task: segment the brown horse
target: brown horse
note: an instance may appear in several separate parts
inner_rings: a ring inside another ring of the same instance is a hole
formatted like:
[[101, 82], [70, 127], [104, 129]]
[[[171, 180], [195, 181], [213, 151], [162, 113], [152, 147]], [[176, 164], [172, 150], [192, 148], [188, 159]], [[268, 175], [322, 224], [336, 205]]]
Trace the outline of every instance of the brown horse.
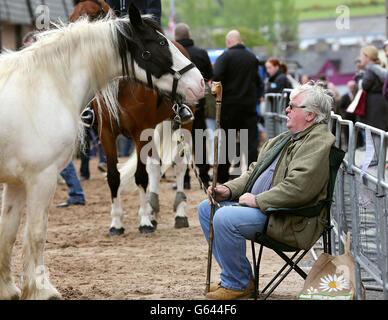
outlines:
[[[122, 234], [124, 230], [122, 219], [123, 212], [121, 207], [119, 190], [127, 188], [133, 176], [136, 184], [139, 188], [141, 202], [139, 211], [140, 221], [139, 232], [144, 233], [154, 232], [156, 225], [156, 216], [159, 212], [158, 189], [152, 189], [146, 197], [149, 175], [154, 176], [149, 180], [160, 182], [160, 166], [152, 166], [150, 161], [141, 156], [142, 149], [150, 142], [141, 138], [146, 129], [153, 129], [161, 122], [174, 116], [171, 100], [160, 97], [156, 91], [132, 81], [121, 81], [118, 99], [120, 104], [119, 121], [112, 121], [103, 102], [101, 113], [97, 116], [99, 137], [104, 150], [107, 162], [107, 178], [111, 193], [112, 206], [111, 210], [112, 222], [110, 228], [110, 235]], [[183, 192], [183, 179], [186, 168], [186, 163], [176, 163], [179, 168], [177, 175], [177, 194], [174, 206], [176, 213], [176, 228], [188, 226], [187, 217], [184, 211], [186, 197]], [[116, 140], [120, 133], [134, 140], [136, 147], [136, 153], [129, 159], [120, 172], [117, 167], [118, 162]], [[93, 101], [94, 109], [98, 115], [98, 108], [97, 101]], [[191, 131], [192, 122], [182, 127]], [[151, 154], [152, 157], [158, 159], [158, 154]]]
[[75, 22], [80, 16], [84, 16], [85, 15], [91, 18], [91, 19], [95, 19], [101, 16], [105, 15], [109, 12], [110, 8], [106, 3], [104, 0], [73, 0], [74, 5], [75, 7], [70, 17], [70, 22]]
[[[157, 228], [156, 216], [159, 212], [158, 185], [160, 178], [160, 162], [141, 158], [141, 150], [150, 142], [141, 140], [141, 135], [145, 130], [155, 128], [158, 124], [167, 119], [171, 119], [174, 115], [171, 101], [163, 97], [153, 90], [133, 81], [120, 80], [118, 99], [120, 107], [117, 121], [112, 121], [105, 103], [101, 100], [101, 107], [99, 111], [97, 100], [93, 101], [94, 112], [97, 116], [99, 137], [107, 159], [107, 178], [111, 193], [112, 204], [111, 209], [112, 222], [110, 228], [110, 235], [118, 235], [124, 232], [122, 219], [123, 211], [121, 207], [119, 194], [121, 189], [127, 188], [134, 175], [136, 185], [140, 187], [140, 207], [139, 211], [140, 221], [139, 232], [144, 233], [151, 233]], [[177, 191], [174, 204], [175, 218], [175, 228], [188, 227], [187, 215], [184, 210], [186, 206], [186, 197], [183, 191], [183, 180], [187, 165], [186, 161], [176, 161]], [[118, 162], [116, 140], [120, 133], [134, 140], [136, 147], [136, 157], [132, 156], [124, 166], [120, 173], [117, 167]], [[88, 13], [95, 12], [96, 3], [92, 1], [83, 1], [76, 6], [70, 20], [77, 20], [82, 12]], [[189, 55], [182, 45], [176, 42], [172, 41], [177, 48], [189, 59]], [[159, 159], [157, 154], [150, 152], [149, 154], [154, 160]], [[191, 131], [192, 123], [183, 126], [184, 129]], [[150, 179], [150, 184], [147, 197], [146, 194]], [[124, 186], [120, 186], [121, 181], [125, 182]], [[152, 145], [155, 151], [158, 146]], [[191, 107], [193, 114], [195, 109]], [[78, 7], [82, 5], [82, 10]]]

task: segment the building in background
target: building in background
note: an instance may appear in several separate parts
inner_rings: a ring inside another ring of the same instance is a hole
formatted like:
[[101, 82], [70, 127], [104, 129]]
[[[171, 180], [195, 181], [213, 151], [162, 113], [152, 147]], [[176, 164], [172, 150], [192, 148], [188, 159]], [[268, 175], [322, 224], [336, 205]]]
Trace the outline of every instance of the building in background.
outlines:
[[21, 47], [23, 36], [30, 31], [36, 29], [36, 19], [41, 23], [41, 16], [44, 9], [49, 15], [49, 21], [56, 21], [59, 19], [63, 21], [67, 21], [74, 7], [73, 0], [0, 0], [0, 48], [11, 49], [15, 50]]

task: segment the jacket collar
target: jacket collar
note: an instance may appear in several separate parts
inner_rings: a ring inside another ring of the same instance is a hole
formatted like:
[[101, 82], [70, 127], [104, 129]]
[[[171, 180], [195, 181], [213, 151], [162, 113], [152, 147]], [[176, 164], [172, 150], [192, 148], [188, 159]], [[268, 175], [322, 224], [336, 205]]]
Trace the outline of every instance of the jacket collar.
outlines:
[[271, 82], [275, 80], [280, 74], [284, 73], [280, 68], [277, 72], [270, 77], [269, 76], [269, 81], [271, 81]]
[[192, 39], [188, 39], [189, 38], [185, 39], [181, 39], [176, 41], [181, 44], [181, 45], [185, 47], [192, 46], [194, 45], [194, 41]]
[[316, 123], [307, 128], [302, 131], [299, 132], [293, 135], [292, 138], [293, 141], [296, 141], [302, 138], [306, 135], [314, 128], [318, 125], [320, 125]]
[[245, 46], [242, 44], [239, 44], [235, 45], [229, 48], [228, 50], [237, 49], [245, 49]]

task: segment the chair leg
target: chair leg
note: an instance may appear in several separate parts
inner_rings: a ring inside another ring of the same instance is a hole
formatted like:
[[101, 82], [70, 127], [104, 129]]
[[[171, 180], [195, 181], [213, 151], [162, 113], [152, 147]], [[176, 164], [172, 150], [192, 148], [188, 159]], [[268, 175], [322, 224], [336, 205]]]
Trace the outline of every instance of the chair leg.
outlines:
[[[270, 281], [262, 291], [262, 293], [264, 293], [278, 277], [279, 277], [289, 264], [287, 262], [276, 274]], [[294, 259], [295, 257], [299, 252], [300, 251], [296, 251], [290, 259]], [[282, 256], [281, 257], [284, 259]]]
[[304, 280], [307, 276], [307, 274], [297, 265], [301, 259], [305, 256], [308, 251], [309, 250], [304, 250], [300, 256], [294, 261], [293, 260], [294, 256], [296, 256], [295, 254], [291, 259], [287, 257], [284, 253], [280, 251], [276, 251], [278, 255], [282, 257], [292, 269], [294, 269]]
[[259, 276], [260, 264], [262, 256], [263, 249], [263, 245], [260, 245], [259, 255], [257, 259], [257, 264], [256, 261], [256, 256], [255, 252], [254, 241], [251, 241], [252, 250], [252, 254], [254, 273], [254, 278], [255, 276], [254, 283], [254, 300], [257, 300], [259, 295]]
[[292, 260], [298, 255], [299, 251], [295, 252], [291, 258], [288, 258], [283, 252], [279, 251], [275, 251], [276, 253], [286, 261], [286, 263], [270, 282], [263, 290], [261, 293], [264, 294], [264, 293], [269, 287], [279, 276], [288, 265], [289, 267], [285, 274], [272, 286], [270, 290], [262, 299], [265, 300], [269, 297], [272, 293], [280, 284], [292, 270], [294, 270], [304, 279], [306, 279], [307, 275], [302, 269], [298, 266], [297, 265], [301, 259], [305, 256], [308, 251], [309, 250], [304, 250], [300, 256], [295, 260], [295, 262]]
[[254, 241], [251, 241], [252, 257], [253, 264], [254, 276], [254, 300], [257, 300], [258, 294], [257, 289], [258, 291], [257, 285], [258, 287], [258, 276], [256, 268], [256, 261], [255, 246]]

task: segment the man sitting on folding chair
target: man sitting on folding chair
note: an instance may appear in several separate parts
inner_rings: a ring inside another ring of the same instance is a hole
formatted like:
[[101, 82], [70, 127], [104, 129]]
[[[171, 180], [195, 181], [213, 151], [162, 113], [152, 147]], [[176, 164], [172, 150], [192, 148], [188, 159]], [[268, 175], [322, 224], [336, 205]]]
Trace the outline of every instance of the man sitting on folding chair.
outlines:
[[[266, 142], [261, 148], [257, 162], [250, 165], [247, 171], [237, 178], [215, 188], [215, 200], [220, 202], [221, 207], [216, 209], [213, 221], [214, 236], [213, 247], [213, 254], [222, 270], [220, 277], [221, 281], [218, 286], [211, 286], [205, 298], [219, 300], [228, 300], [246, 297], [254, 292], [254, 283], [251, 265], [246, 256], [246, 239], [254, 240], [257, 232], [262, 232], [266, 225], [266, 232], [271, 238], [293, 247], [309, 249], [320, 237], [325, 227], [325, 218], [326, 210], [322, 210], [320, 214], [309, 218], [278, 213], [270, 214], [266, 213], [268, 208], [296, 208], [313, 206], [326, 199], [329, 179], [329, 154], [335, 140], [328, 127], [333, 101], [331, 94], [318, 83], [310, 82], [291, 90], [290, 102], [285, 111], [288, 117], [287, 122], [288, 131]], [[206, 238], [209, 242], [210, 200], [204, 200], [198, 207], [199, 220]], [[207, 190], [212, 194], [212, 187]]]

